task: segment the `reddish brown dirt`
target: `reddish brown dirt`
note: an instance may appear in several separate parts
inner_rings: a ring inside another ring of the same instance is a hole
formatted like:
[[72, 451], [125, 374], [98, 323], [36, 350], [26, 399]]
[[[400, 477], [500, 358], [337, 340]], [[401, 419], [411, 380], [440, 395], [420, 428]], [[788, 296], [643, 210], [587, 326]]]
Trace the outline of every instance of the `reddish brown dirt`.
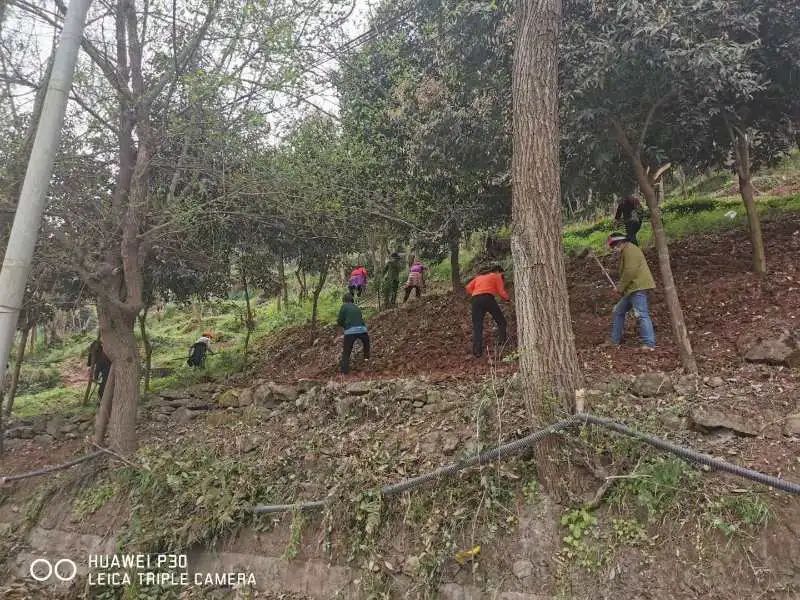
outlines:
[[67, 387], [76, 387], [85, 389], [88, 379], [88, 367], [86, 367], [85, 362], [82, 358], [64, 360], [60, 366], [62, 384]]
[[[751, 247], [745, 230], [697, 236], [671, 244], [672, 267], [701, 372], [717, 374], [730, 371], [741, 364], [734, 342], [745, 328], [774, 317], [796, 322], [800, 313], [800, 216], [793, 215], [782, 220], [763, 223], [770, 274], [764, 280], [749, 272]], [[355, 359], [351, 378], [379, 378], [403, 375], [428, 375], [433, 379], [482, 376], [494, 369], [503, 373], [514, 369], [516, 363], [493, 359], [474, 360], [470, 356], [470, 324], [468, 300], [449, 295], [427, 297], [379, 314], [368, 321], [374, 356], [367, 365]], [[567, 264], [571, 309], [580, 362], [589, 380], [606, 377], [612, 373], [635, 373], [654, 370], [670, 371], [680, 367], [661, 287], [655, 250], [651, 248], [645, 251], [659, 288], [651, 295], [651, 308], [658, 339], [658, 350], [645, 354], [639, 351], [633, 322], [629, 320], [627, 344], [620, 350], [602, 350], [597, 347], [607, 338], [613, 301], [608, 285], [596, 263], [590, 259], [571, 258]], [[264, 376], [285, 382], [301, 378], [326, 378], [336, 376], [341, 340], [331, 326], [321, 329], [311, 347], [309, 327], [293, 328], [270, 340], [262, 350]], [[510, 341], [499, 353], [508, 355], [515, 345], [515, 317], [512, 304], [502, 305], [509, 318]], [[617, 270], [615, 256], [600, 258], [610, 272]], [[490, 347], [493, 327], [487, 316], [486, 327]]]
[[[387, 378], [407, 375], [427, 375], [434, 380], [485, 375], [491, 368], [505, 373], [514, 369], [513, 363], [499, 361], [497, 352], [493, 352], [491, 358], [473, 359], [471, 355], [471, 323], [469, 319], [469, 304], [466, 298], [458, 298], [451, 294], [435, 295], [411, 300], [407, 304], [385, 311], [368, 320], [372, 348], [370, 363], [364, 363], [355, 349], [350, 378]], [[337, 362], [341, 353], [341, 332], [330, 326], [321, 329], [314, 339], [312, 346], [310, 329], [306, 325], [283, 332], [279, 338], [274, 338], [262, 351], [264, 366], [262, 374], [275, 380], [293, 381], [299, 378], [327, 378], [337, 376]], [[502, 353], [516, 346], [514, 314], [507, 303], [503, 307], [507, 315], [512, 311], [507, 348], [498, 349]], [[493, 348], [494, 325], [487, 316], [484, 339]]]

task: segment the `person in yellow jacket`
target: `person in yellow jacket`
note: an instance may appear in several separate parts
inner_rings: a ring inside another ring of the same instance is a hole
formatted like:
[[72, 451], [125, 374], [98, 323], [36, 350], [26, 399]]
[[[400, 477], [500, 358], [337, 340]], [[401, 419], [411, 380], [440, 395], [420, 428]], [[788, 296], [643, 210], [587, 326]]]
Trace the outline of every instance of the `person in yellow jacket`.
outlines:
[[655, 283], [644, 255], [640, 248], [629, 240], [625, 234], [613, 233], [608, 237], [608, 245], [620, 256], [619, 271], [619, 281], [615, 289], [617, 293], [621, 298], [614, 307], [612, 328], [610, 341], [612, 345], [617, 346], [621, 343], [624, 331], [625, 318], [628, 312], [632, 310], [639, 323], [639, 329], [643, 350], [654, 350], [656, 343], [654, 328], [649, 312], [648, 299], [648, 291], [655, 288]]

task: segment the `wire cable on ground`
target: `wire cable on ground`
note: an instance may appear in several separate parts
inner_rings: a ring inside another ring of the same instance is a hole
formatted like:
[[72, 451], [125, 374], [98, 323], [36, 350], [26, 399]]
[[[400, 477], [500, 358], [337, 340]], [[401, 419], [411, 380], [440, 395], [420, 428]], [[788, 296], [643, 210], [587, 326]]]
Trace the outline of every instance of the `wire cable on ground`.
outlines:
[[793, 494], [800, 494], [800, 484], [733, 464], [689, 448], [683, 447], [649, 434], [642, 433], [609, 419], [586, 413], [581, 413], [575, 416], [583, 422], [590, 423], [642, 441], [661, 450], [671, 453], [688, 462], [701, 464], [716, 470], [725, 472]]
[[[381, 487], [381, 493], [385, 496], [389, 496], [412, 490], [433, 481], [438, 481], [446, 477], [450, 477], [468, 468], [475, 466], [489, 464], [497, 460], [518, 452], [533, 445], [542, 439], [579, 423], [578, 418], [572, 417], [558, 422], [544, 429], [535, 432], [530, 435], [474, 456], [459, 462], [444, 466], [425, 474]], [[307, 511], [323, 508], [331, 499], [280, 505], [258, 505], [252, 508], [253, 513], [264, 514], [291, 511]]]
[[[800, 484], [745, 468], [672, 443], [652, 435], [641, 433], [614, 421], [586, 413], [579, 413], [523, 438], [500, 446], [457, 463], [453, 463], [426, 474], [382, 487], [381, 492], [385, 497], [412, 490], [432, 481], [437, 481], [454, 475], [470, 467], [488, 464], [531, 447], [542, 439], [559, 431], [581, 424], [593, 424], [642, 441], [659, 449], [672, 453], [686, 461], [705, 465], [713, 469], [730, 473], [774, 488], [788, 493], [800, 495]], [[317, 500], [317, 501], [278, 505], [256, 505], [251, 511], [260, 514], [264, 514], [291, 511], [307, 511], [323, 508], [330, 500]]]
[[44, 475], [57, 471], [66, 469], [91, 460], [106, 453], [103, 451], [96, 451], [62, 464], [24, 473], [13, 475], [0, 475], [0, 485], [11, 482]]
[[[385, 496], [395, 495], [418, 488], [431, 482], [438, 482], [472, 467], [486, 465], [529, 448], [548, 436], [581, 424], [591, 424], [637, 439], [661, 450], [671, 453], [688, 462], [704, 465], [712, 469], [729, 473], [792, 494], [800, 495], [800, 483], [791, 481], [752, 470], [670, 442], [652, 435], [640, 432], [612, 420], [587, 413], [579, 413], [519, 439], [478, 454], [464, 460], [444, 466], [422, 475], [383, 486], [380, 493]], [[60, 465], [15, 475], [0, 476], [0, 485], [11, 482], [44, 475], [71, 467], [106, 454], [107, 450], [99, 450]], [[251, 508], [253, 512], [259, 514], [315, 510], [323, 508], [331, 501], [330, 497], [322, 500], [276, 505], [258, 505]]]

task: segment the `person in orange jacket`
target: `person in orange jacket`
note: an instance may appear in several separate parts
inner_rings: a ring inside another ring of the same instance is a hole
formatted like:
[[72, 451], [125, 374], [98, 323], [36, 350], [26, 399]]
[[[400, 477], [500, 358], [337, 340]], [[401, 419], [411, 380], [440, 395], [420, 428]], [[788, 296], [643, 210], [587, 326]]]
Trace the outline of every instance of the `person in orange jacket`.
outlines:
[[483, 320], [486, 313], [490, 313], [497, 325], [497, 344], [503, 344], [507, 339], [507, 321], [495, 298], [497, 296], [506, 301], [510, 300], [503, 277], [503, 269], [498, 264], [481, 270], [479, 274], [470, 281], [466, 287], [466, 291], [471, 297], [471, 307], [473, 331], [472, 338], [473, 345], [472, 349], [473, 355], [477, 358], [483, 355]]

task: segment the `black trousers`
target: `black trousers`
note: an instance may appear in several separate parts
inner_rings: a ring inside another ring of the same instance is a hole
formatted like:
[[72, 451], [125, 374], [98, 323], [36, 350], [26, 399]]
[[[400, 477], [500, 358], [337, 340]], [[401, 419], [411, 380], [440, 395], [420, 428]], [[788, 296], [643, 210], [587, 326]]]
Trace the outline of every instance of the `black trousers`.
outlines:
[[506, 341], [507, 333], [507, 321], [493, 294], [481, 294], [472, 297], [471, 303], [471, 307], [473, 331], [473, 356], [480, 357], [483, 353], [483, 323], [484, 317], [487, 312], [492, 316], [497, 326], [497, 343], [501, 344]]
[[404, 292], [404, 297], [403, 301], [405, 304], [409, 298], [412, 290], [415, 290], [416, 296], [418, 299], [421, 294], [421, 286], [406, 286]]
[[626, 235], [628, 241], [638, 246], [637, 234], [641, 227], [641, 221], [628, 221], [625, 223]]
[[360, 334], [345, 334], [343, 338], [343, 348], [340, 367], [343, 374], [349, 373], [349, 363], [353, 347], [356, 340], [360, 340], [362, 344], [365, 359], [368, 359], [370, 355], [370, 341], [368, 333], [362, 333]]
[[365, 286], [359, 286], [349, 285], [348, 288], [349, 292], [354, 298], [357, 297], [361, 297], [362, 294]]
[[106, 385], [110, 372], [111, 365], [110, 363], [103, 365], [96, 365], [96, 372], [97, 380], [99, 384], [98, 389], [98, 395], [101, 401], [103, 396]]

